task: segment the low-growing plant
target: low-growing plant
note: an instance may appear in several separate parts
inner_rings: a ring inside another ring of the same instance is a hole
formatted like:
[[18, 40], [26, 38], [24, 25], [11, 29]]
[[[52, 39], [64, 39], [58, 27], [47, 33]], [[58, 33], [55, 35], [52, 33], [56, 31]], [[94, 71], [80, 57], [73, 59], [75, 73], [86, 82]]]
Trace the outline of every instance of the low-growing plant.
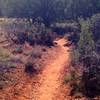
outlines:
[[14, 49], [13, 53], [22, 53], [23, 51], [22, 47], [18, 47]]
[[19, 44], [24, 44], [27, 39], [27, 34], [23, 32], [20, 33], [19, 34], [18, 32], [17, 37]]
[[36, 74], [40, 71], [40, 67], [35, 64], [31, 62], [27, 62], [25, 65], [25, 70], [24, 71], [29, 74], [32, 75]]
[[4, 89], [3, 88], [8, 86], [9, 85], [15, 84], [16, 80], [17, 79], [14, 79], [13, 75], [12, 77], [10, 73], [12, 69], [16, 68], [16, 65], [13, 63], [9, 61], [7, 62], [8, 61], [0, 63], [0, 89]]
[[0, 49], [0, 62], [7, 61], [11, 60], [10, 59], [10, 52], [8, 50], [1, 48]]
[[32, 51], [30, 55], [31, 55], [32, 58], [37, 59], [39, 58], [40, 59], [42, 55], [41, 52], [36, 51]]
[[48, 46], [49, 47], [54, 46], [53, 40], [55, 39], [49, 34], [51, 33], [43, 33], [45, 34], [41, 34], [41, 39], [40, 37], [41, 41], [40, 44], [43, 45]]
[[29, 33], [28, 36], [27, 40], [28, 42], [31, 46], [35, 44], [34, 36], [33, 33]]
[[12, 84], [13, 82], [13, 77], [10, 76], [9, 72], [10, 72], [12, 68], [16, 68], [16, 66], [11, 60], [11, 53], [7, 50], [3, 48], [0, 48], [0, 87], [1, 89], [9, 84]]
[[37, 71], [33, 69], [33, 63], [29, 62], [28, 61], [25, 65], [25, 72], [31, 74], [33, 74], [33, 72]]
[[[76, 69], [72, 68], [67, 75], [66, 74], [64, 81], [65, 79], [65, 84], [68, 84], [69, 83], [71, 88], [70, 93], [70, 95], [76, 98], [81, 98], [83, 96], [82, 91], [83, 86], [81, 85], [83, 85], [82, 82], [82, 73], [80, 73], [80, 69], [82, 71], [81, 69], [75, 68]], [[75, 67], [75, 66], [74, 65], [74, 67]]]

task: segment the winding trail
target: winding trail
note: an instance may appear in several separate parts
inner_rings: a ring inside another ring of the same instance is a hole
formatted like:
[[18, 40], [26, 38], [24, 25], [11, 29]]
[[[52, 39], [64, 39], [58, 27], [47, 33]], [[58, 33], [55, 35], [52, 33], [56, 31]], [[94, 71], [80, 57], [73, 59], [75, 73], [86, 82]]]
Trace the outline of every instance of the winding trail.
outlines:
[[40, 83], [41, 83], [41, 87], [39, 88], [39, 92], [38, 96], [39, 95], [37, 99], [35, 100], [62, 100], [65, 98], [63, 97], [60, 98], [59, 95], [60, 95], [59, 90], [60, 85], [61, 87], [62, 81], [62, 73], [61, 73], [64, 69], [66, 65], [67, 67], [67, 64], [69, 64], [70, 53], [66, 50], [70, 49], [67, 47], [62, 46], [66, 43], [65, 39], [61, 39], [57, 41], [55, 41], [58, 45], [60, 50], [57, 56], [57, 59], [50, 64], [51, 65], [46, 66], [41, 76]]

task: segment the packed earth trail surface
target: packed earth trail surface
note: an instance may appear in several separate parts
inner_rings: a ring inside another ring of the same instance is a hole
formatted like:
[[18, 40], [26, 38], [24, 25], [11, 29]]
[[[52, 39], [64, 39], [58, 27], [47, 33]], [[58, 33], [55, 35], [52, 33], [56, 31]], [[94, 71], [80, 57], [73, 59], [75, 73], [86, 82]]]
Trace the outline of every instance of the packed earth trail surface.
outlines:
[[39, 89], [39, 97], [35, 100], [65, 100], [65, 98], [66, 94], [62, 93], [61, 92], [61, 85], [63, 80], [62, 79], [63, 73], [65, 66], [68, 66], [70, 58], [70, 56], [68, 50], [69, 48], [68, 47], [64, 47], [64, 45], [66, 42], [66, 40], [65, 39], [61, 39], [57, 41], [55, 41], [60, 48], [61, 49], [58, 55], [57, 56], [56, 60], [51, 63], [50, 65], [46, 66], [41, 76], [41, 80], [40, 80], [42, 84], [40, 88]]

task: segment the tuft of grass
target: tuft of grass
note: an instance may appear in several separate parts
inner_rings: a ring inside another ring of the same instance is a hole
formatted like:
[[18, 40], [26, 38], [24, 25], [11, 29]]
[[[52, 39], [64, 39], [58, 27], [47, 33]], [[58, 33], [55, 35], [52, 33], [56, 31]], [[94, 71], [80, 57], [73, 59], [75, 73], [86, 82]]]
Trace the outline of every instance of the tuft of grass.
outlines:
[[10, 71], [12, 68], [16, 68], [16, 66], [11, 60], [11, 53], [7, 50], [3, 48], [0, 48], [0, 89], [2, 89], [10, 84], [13, 84], [15, 81], [13, 77], [14, 76], [10, 76]]
[[8, 50], [1, 48], [0, 49], [0, 62], [5, 62], [10, 60], [10, 56], [11, 54]]

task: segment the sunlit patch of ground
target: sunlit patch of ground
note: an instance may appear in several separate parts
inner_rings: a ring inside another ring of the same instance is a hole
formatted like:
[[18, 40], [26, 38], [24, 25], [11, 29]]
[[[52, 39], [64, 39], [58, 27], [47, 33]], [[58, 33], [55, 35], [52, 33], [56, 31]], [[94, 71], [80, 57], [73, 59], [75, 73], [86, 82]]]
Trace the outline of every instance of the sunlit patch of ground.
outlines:
[[63, 74], [61, 73], [67, 64], [67, 67], [70, 61], [70, 53], [66, 51], [69, 49], [63, 46], [63, 45], [67, 42], [63, 39], [56, 41], [58, 45], [58, 49], [59, 49], [57, 56], [56, 54], [56, 59], [51, 63], [46, 66], [40, 77], [40, 81], [41, 85], [38, 89], [38, 86], [37, 88], [39, 92], [37, 96], [37, 99], [35, 100], [64, 100], [66, 96], [65, 91], [61, 88], [63, 88], [62, 83], [63, 80], [62, 79]]

